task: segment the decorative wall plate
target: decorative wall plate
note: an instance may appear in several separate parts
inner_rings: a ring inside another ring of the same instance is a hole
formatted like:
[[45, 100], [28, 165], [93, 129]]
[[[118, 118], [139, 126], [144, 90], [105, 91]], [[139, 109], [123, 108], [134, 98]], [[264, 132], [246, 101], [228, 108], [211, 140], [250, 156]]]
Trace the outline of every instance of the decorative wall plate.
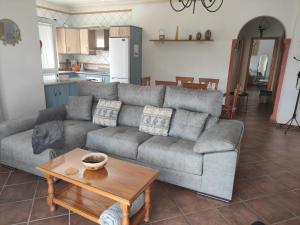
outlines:
[[1, 19], [0, 22], [0, 40], [2, 40], [3, 44], [6, 45], [11, 45], [15, 46], [17, 44], [21, 41], [21, 33], [19, 28], [17, 24], [13, 21], [9, 19]]

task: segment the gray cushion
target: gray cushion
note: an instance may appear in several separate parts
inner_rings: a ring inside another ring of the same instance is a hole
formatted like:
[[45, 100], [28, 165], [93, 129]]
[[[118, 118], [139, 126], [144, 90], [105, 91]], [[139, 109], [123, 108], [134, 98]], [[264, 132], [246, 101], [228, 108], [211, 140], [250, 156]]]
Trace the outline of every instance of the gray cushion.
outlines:
[[87, 133], [90, 131], [98, 129], [103, 127], [100, 126], [92, 123], [91, 121], [81, 121], [71, 120], [68, 120], [64, 121], [65, 144], [64, 150], [65, 149], [72, 149], [78, 147], [84, 147], [86, 142]]
[[206, 122], [205, 126], [204, 130], [205, 128], [205, 130], [210, 128], [216, 124], [219, 120], [219, 117], [217, 117], [209, 115]]
[[93, 96], [95, 102], [96, 101], [99, 99], [116, 100], [117, 100], [118, 96], [118, 83], [115, 82], [111, 83], [102, 83], [87, 81], [81, 81], [83, 82], [79, 82], [79, 95], [86, 96]]
[[143, 113], [139, 128], [140, 131], [154, 135], [157, 135], [168, 136], [169, 129], [170, 125], [170, 121], [172, 116], [172, 112], [173, 110], [169, 108], [160, 108], [147, 105], [147, 106], [144, 107]]
[[204, 132], [199, 138], [196, 143], [194, 147], [194, 151], [198, 153], [205, 153], [218, 152], [235, 150], [239, 144], [240, 139], [243, 133], [244, 127], [243, 123], [241, 121], [227, 120], [220, 120], [217, 124]]
[[111, 100], [99, 99], [98, 104], [95, 111], [94, 110], [93, 119], [93, 123], [96, 124], [104, 126], [116, 127], [119, 113], [121, 106], [121, 101]]
[[93, 131], [88, 133], [86, 147], [90, 149], [94, 150], [131, 159], [136, 159], [137, 155], [137, 150], [139, 145], [151, 137], [151, 135], [138, 131], [138, 129], [133, 127], [120, 126], [118, 127], [109, 127], [102, 129]]
[[119, 84], [118, 87], [118, 94], [119, 100], [121, 100], [123, 104], [135, 105], [140, 106], [150, 105], [160, 107], [163, 105], [165, 91], [165, 87], [161, 86], [144, 86], [129, 84]]
[[223, 98], [223, 94], [219, 91], [203, 90], [195, 90], [177, 87], [172, 87], [168, 86], [166, 89], [166, 93], [165, 98], [164, 107], [179, 109], [179, 108], [197, 112], [202, 112], [210, 114], [213, 116], [218, 117], [220, 116], [221, 112]]
[[139, 106], [127, 105], [122, 105], [119, 115], [118, 122], [118, 124], [124, 126], [139, 127], [143, 112], [144, 107]]
[[47, 149], [40, 154], [35, 155], [33, 152], [32, 143], [32, 138], [33, 130], [32, 129], [12, 135], [3, 139], [1, 143], [1, 153], [0, 158], [1, 162], [9, 166], [29, 172], [34, 173], [38, 173], [35, 168], [39, 164], [45, 163], [51, 159], [52, 151], [51, 149]]
[[92, 110], [92, 96], [69, 96], [69, 98], [68, 103], [66, 107], [67, 111], [67, 119], [72, 120], [91, 120]]
[[195, 142], [180, 139], [172, 137], [155, 136], [150, 139], [139, 146], [138, 153], [138, 160], [142, 162], [150, 165], [157, 166], [162, 168], [166, 168], [197, 175], [202, 175], [202, 155], [194, 152], [193, 149]]
[[200, 135], [201, 134], [206, 122], [208, 115], [207, 113], [200, 113], [188, 111], [186, 110], [178, 109], [175, 114], [174, 118], [172, 120], [169, 136], [177, 137], [180, 138], [193, 141], [196, 141], [197, 139]]

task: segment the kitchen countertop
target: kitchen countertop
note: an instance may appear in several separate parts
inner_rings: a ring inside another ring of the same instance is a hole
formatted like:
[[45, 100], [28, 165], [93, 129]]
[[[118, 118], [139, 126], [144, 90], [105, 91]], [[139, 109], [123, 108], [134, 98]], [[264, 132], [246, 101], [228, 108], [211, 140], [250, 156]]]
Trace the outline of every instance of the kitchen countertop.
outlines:
[[78, 78], [70, 78], [72, 79], [62, 80], [58, 80], [48, 81], [44, 81], [44, 85], [47, 86], [53, 85], [64, 84], [76, 83], [78, 82], [85, 81], [88, 79]]

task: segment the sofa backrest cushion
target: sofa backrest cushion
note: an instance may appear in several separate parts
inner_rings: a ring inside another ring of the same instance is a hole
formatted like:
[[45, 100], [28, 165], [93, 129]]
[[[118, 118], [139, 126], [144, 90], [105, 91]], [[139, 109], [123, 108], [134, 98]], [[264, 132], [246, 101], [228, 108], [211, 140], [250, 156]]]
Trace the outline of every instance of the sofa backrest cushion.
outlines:
[[124, 126], [139, 127], [143, 112], [144, 107], [140, 106], [129, 105], [125, 105], [123, 104], [120, 111], [119, 115], [118, 124]]
[[117, 82], [109, 83], [100, 83], [88, 81], [81, 81], [83, 82], [79, 82], [79, 95], [88, 96], [93, 96], [94, 101], [98, 101], [98, 99], [115, 100], [119, 99], [118, 98], [118, 84]]
[[171, 87], [169, 85], [166, 89], [166, 93], [163, 107], [169, 108], [180, 109], [184, 109], [197, 112], [207, 113], [215, 117], [219, 117], [221, 113], [223, 99], [223, 95], [220, 91], [204, 90], [197, 90], [189, 89], [178, 87]]
[[144, 106], [149, 105], [158, 107], [162, 107], [164, 101], [165, 87], [161, 86], [144, 86], [129, 84], [119, 84], [118, 87], [118, 97], [120, 101], [122, 101], [123, 104], [139, 106]]

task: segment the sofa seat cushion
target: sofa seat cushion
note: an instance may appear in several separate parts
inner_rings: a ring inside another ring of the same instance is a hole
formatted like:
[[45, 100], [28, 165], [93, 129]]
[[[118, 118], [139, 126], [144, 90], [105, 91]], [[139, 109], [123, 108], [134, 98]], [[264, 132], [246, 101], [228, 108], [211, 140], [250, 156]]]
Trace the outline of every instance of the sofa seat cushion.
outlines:
[[70, 150], [77, 147], [83, 147], [85, 146], [87, 134], [89, 131], [96, 130], [103, 127], [92, 123], [91, 121], [83, 121], [71, 120], [67, 120], [65, 121], [64, 122], [64, 129], [65, 141], [65, 145], [64, 149], [70, 149]]
[[182, 172], [198, 175], [202, 175], [202, 163], [203, 155], [195, 153], [193, 149], [195, 142], [187, 140], [180, 139], [173, 137], [154, 136], [139, 146], [138, 153], [138, 161], [151, 165], [156, 166], [163, 168], [171, 169]]
[[109, 127], [102, 129], [96, 130], [88, 133], [86, 147], [90, 149], [127, 158], [132, 159], [136, 159], [137, 155], [138, 146], [145, 141], [152, 137], [151, 135], [141, 132], [135, 127], [120, 126], [118, 127]]
[[28, 171], [29, 172], [35, 172], [35, 167], [39, 164], [45, 163], [50, 159], [53, 152], [49, 149], [46, 150], [39, 154], [34, 155], [32, 145], [32, 138], [33, 130], [31, 129], [29, 130], [12, 135], [5, 138], [1, 142], [1, 152], [0, 156], [1, 162], [9, 166]]

